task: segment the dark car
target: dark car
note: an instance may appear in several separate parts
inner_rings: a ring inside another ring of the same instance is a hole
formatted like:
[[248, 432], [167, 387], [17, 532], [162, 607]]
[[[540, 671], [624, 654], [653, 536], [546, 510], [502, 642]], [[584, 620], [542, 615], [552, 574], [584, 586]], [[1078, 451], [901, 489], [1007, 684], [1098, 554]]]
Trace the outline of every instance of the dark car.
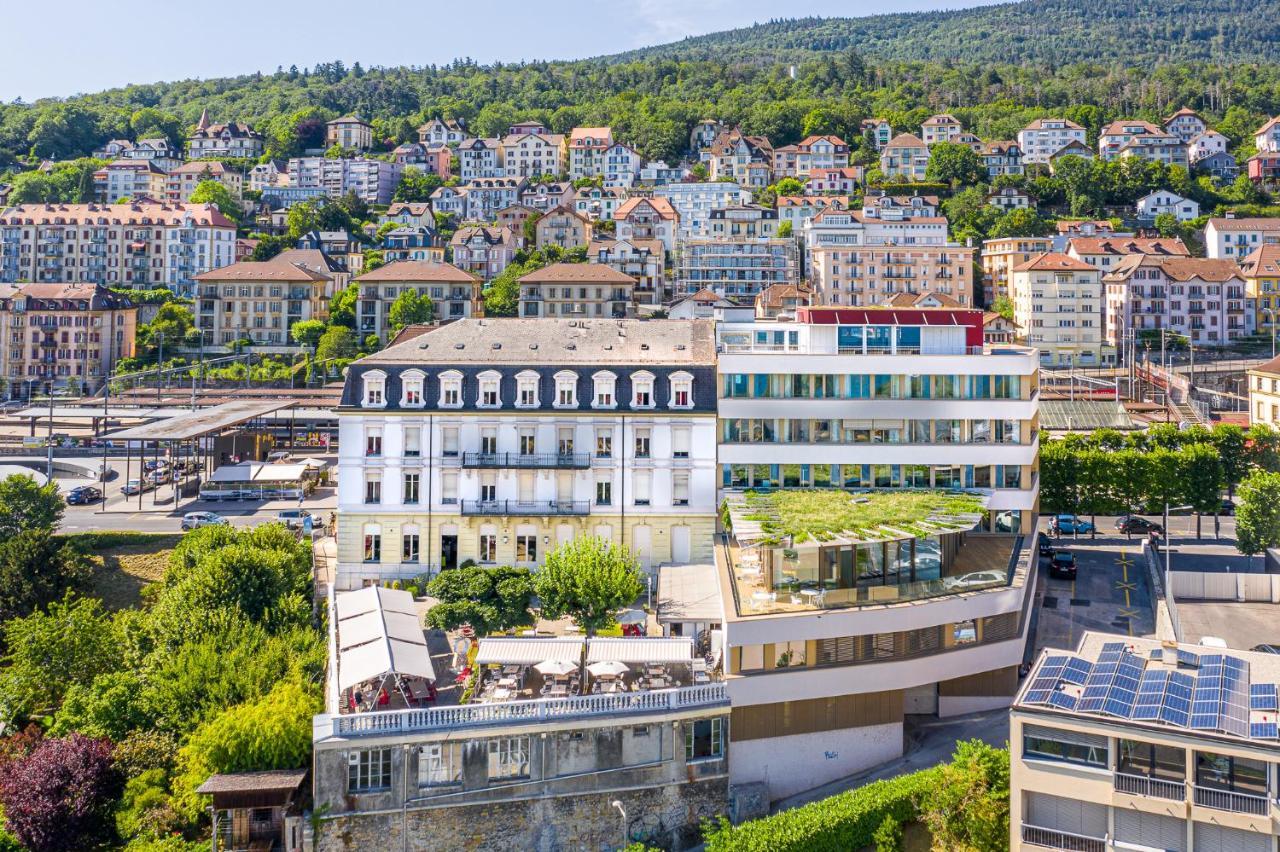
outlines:
[[1222, 498], [1221, 507], [1219, 511], [1219, 515], [1235, 515], [1236, 505], [1230, 498]]
[[77, 505], [86, 504], [98, 501], [102, 498], [102, 493], [98, 488], [91, 486], [79, 486], [72, 489], [67, 493], [66, 499], [67, 505]]
[[1280, 654], [1280, 645], [1272, 644], [1261, 644], [1252, 647], [1251, 650], [1255, 652], [1273, 654]]
[[1050, 576], [1063, 579], [1075, 580], [1077, 573], [1077, 562], [1075, 554], [1065, 551], [1058, 551], [1053, 554], [1050, 564]]
[[1043, 531], [1038, 534], [1038, 549], [1040, 557], [1049, 557], [1053, 555], [1054, 551], [1054, 546], [1051, 538]]
[[1119, 518], [1116, 522], [1117, 531], [1128, 534], [1136, 534], [1145, 535], [1154, 532], [1161, 535], [1165, 532], [1162, 525], [1139, 516], [1130, 515]]

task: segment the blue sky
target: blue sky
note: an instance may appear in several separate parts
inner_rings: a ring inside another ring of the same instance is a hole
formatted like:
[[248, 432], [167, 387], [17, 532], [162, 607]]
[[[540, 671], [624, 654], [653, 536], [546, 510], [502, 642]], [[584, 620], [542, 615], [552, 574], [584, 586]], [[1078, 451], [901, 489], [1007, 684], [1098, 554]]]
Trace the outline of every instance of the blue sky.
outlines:
[[0, 101], [93, 92], [130, 83], [225, 76], [333, 60], [383, 66], [441, 64], [466, 55], [480, 62], [575, 58], [605, 54], [745, 25], [775, 17], [860, 15], [980, 5], [985, 0], [800, 0], [633, 0], [616, 4], [578, 0], [422, 0], [361, 3], [348, 0], [216, 0], [210, 3], [173, 3], [105, 6], [90, 0], [60, 0], [56, 2], [3, 3], [6, 37], [0, 49]]

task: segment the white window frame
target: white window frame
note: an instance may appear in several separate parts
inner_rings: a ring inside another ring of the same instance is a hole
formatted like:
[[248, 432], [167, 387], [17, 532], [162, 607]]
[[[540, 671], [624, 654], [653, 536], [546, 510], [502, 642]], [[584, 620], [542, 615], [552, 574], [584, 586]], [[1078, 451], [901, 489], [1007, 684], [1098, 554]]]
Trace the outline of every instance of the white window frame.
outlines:
[[462, 763], [460, 757], [460, 744], [456, 742], [437, 742], [425, 744], [419, 747], [419, 759], [418, 784], [419, 788], [460, 784], [462, 780]]
[[[654, 374], [647, 371], [639, 371], [631, 375], [632, 396], [631, 401], [631, 408], [649, 410], [655, 408], [656, 404], [655, 393], [656, 380]], [[642, 392], [647, 393], [649, 402], [645, 404], [639, 403], [639, 397]]]
[[348, 793], [356, 794], [361, 793], [380, 792], [391, 788], [392, 762], [391, 747], [354, 750], [348, 754]]
[[[558, 371], [554, 376], [555, 384], [555, 396], [553, 402], [553, 407], [560, 409], [578, 408], [577, 389], [578, 375], [572, 371]], [[567, 390], [568, 399], [564, 399]]]
[[488, 779], [493, 780], [508, 780], [529, 777], [529, 736], [518, 736], [492, 739], [488, 745]]
[[[493, 370], [487, 370], [477, 375], [478, 387], [476, 402], [476, 408], [487, 409], [496, 409], [502, 407], [501, 388], [501, 373]], [[493, 395], [493, 402], [486, 402], [485, 397], [490, 391]]]
[[[425, 374], [422, 370], [412, 369], [401, 373], [400, 377], [401, 381], [402, 393], [400, 404], [402, 408], [425, 408]], [[411, 395], [415, 395], [416, 399], [412, 399]]]
[[[611, 371], [600, 371], [593, 374], [593, 392], [592, 407], [596, 409], [606, 409], [611, 410], [617, 408], [617, 399], [616, 386], [617, 376]], [[602, 402], [601, 398], [603, 394], [607, 394], [608, 402]]]
[[[463, 377], [460, 371], [450, 370], [439, 375], [440, 391], [438, 405], [442, 408], [461, 408], [463, 404]], [[456, 397], [453, 401], [448, 400], [451, 393]]]
[[366, 408], [385, 408], [387, 404], [386, 395], [386, 373], [380, 370], [373, 370], [364, 373], [362, 377], [362, 386], [361, 407]]
[[[693, 385], [694, 377], [686, 371], [678, 371], [670, 375], [669, 380], [670, 396], [668, 406], [674, 409], [691, 409], [693, 405]], [[683, 391], [687, 396], [687, 402], [683, 404], [677, 404], [677, 394]]]
[[[527, 409], [538, 408], [540, 403], [539, 394], [540, 375], [535, 371], [525, 370], [516, 375], [517, 388], [515, 404], [515, 408]], [[526, 402], [524, 398], [527, 391], [531, 391], [532, 401]]]

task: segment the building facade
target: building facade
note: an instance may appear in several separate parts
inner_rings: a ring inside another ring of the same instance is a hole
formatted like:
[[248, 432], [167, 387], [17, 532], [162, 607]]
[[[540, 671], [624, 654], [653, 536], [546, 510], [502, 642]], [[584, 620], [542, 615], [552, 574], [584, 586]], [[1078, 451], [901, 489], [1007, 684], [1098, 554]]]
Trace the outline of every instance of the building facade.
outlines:
[[1280, 358], [1274, 358], [1269, 361], [1248, 370], [1249, 411], [1251, 424], [1263, 424], [1280, 429]]
[[678, 244], [673, 283], [675, 298], [681, 298], [707, 288], [741, 304], [753, 304], [756, 294], [775, 284], [795, 284], [799, 282], [799, 253], [796, 241], [790, 238], [773, 239], [761, 238], [686, 239]]
[[1141, 332], [1163, 329], [1185, 336], [1196, 346], [1220, 346], [1253, 332], [1255, 319], [1253, 308], [1246, 296], [1246, 283], [1240, 268], [1233, 260], [1143, 255], [1131, 255], [1121, 260], [1103, 279], [1105, 332], [1107, 343], [1118, 347], [1126, 330]]
[[665, 252], [661, 242], [654, 240], [637, 240], [594, 238], [588, 248], [588, 258], [593, 262], [608, 266], [634, 279], [634, 300], [637, 305], [655, 306], [665, 304], [669, 297], [665, 271]]
[[515, 235], [506, 228], [487, 226], [469, 226], [458, 229], [451, 238], [450, 243], [453, 264], [462, 270], [478, 277], [483, 281], [491, 281], [510, 264], [519, 246]]
[[337, 146], [346, 149], [361, 151], [371, 148], [373, 144], [372, 126], [357, 116], [347, 115], [326, 123], [326, 145], [330, 147]]
[[1011, 273], [1014, 268], [1036, 256], [1052, 249], [1052, 240], [1047, 237], [1008, 237], [983, 240], [980, 258], [982, 273], [982, 287], [983, 305], [992, 307], [997, 299], [1010, 296]]
[[1014, 307], [1014, 321], [1023, 330], [1027, 344], [1039, 350], [1042, 364], [1046, 366], [1086, 366], [1110, 363], [1114, 358], [1114, 350], [1103, 345], [1103, 294], [1099, 269], [1064, 254], [1050, 252], [1037, 256], [1013, 268], [1011, 279], [1011, 297]]
[[390, 263], [356, 277], [355, 281], [359, 286], [357, 309], [357, 327], [361, 336], [374, 333], [384, 342], [391, 340], [390, 308], [400, 294], [407, 290], [415, 290], [418, 295], [430, 298], [433, 304], [435, 320], [443, 323], [482, 315], [482, 282], [474, 275], [451, 264], [427, 261], [404, 260]]
[[327, 320], [330, 300], [335, 293], [334, 281], [330, 274], [279, 257], [263, 262], [243, 261], [196, 276], [196, 293], [193, 302], [195, 324], [207, 345], [228, 346], [238, 341], [247, 339], [260, 346], [295, 347], [290, 331], [295, 323], [307, 320]]
[[1052, 156], [1071, 143], [1075, 142], [1083, 146], [1086, 140], [1086, 132], [1084, 128], [1072, 121], [1060, 118], [1045, 118], [1033, 121], [1019, 132], [1017, 140], [1020, 147], [1024, 164], [1048, 164]]
[[703, 321], [470, 319], [446, 325], [357, 361], [349, 370], [340, 413], [337, 587], [358, 588], [364, 580], [417, 576], [470, 559], [480, 564], [538, 565], [553, 544], [587, 534], [607, 539], [634, 551], [642, 566], [710, 561], [715, 519], [715, 372], [714, 323]]
[[621, 319], [634, 315], [636, 279], [608, 265], [589, 262], [585, 263], [556, 263], [521, 276], [518, 313], [521, 318], [559, 318], [572, 317]]

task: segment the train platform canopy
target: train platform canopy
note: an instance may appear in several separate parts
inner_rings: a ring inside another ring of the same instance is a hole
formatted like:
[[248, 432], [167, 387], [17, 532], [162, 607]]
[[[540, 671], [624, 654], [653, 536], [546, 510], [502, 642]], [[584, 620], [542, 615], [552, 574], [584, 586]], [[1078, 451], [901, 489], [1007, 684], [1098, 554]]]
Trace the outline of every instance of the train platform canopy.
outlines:
[[106, 436], [110, 440], [171, 441], [183, 441], [220, 433], [226, 429], [291, 407], [296, 403], [291, 400], [243, 401], [226, 403], [207, 408], [186, 411], [175, 416], [132, 427]]
[[1104, 428], [1120, 430], [1132, 430], [1138, 428], [1122, 403], [1116, 400], [1063, 400], [1041, 399], [1039, 406], [1041, 428], [1051, 432], [1086, 432]]

